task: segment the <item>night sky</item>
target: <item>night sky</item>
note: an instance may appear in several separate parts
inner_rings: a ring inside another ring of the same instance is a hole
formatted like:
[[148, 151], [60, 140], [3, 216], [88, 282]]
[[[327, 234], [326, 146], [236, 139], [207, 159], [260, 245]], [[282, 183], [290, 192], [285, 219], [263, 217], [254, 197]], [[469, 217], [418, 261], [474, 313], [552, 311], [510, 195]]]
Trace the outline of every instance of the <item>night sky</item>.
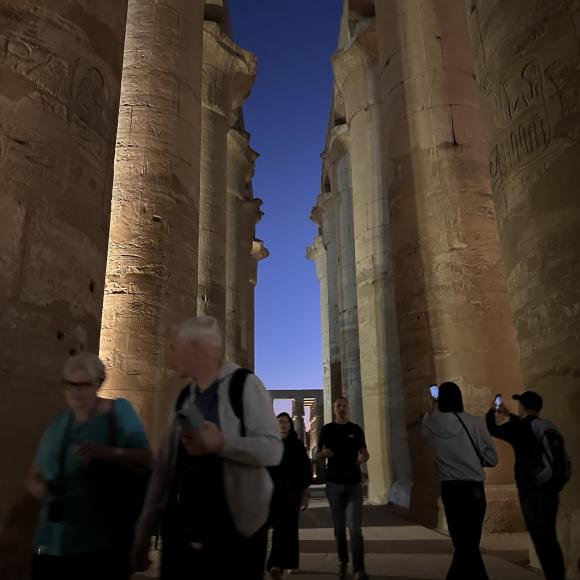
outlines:
[[337, 48], [342, 0], [230, 0], [233, 35], [237, 44], [258, 56], [258, 77], [251, 96], [244, 106], [246, 128], [252, 135], [251, 146], [260, 153], [253, 184], [255, 196], [263, 199], [264, 218], [258, 225], [257, 236], [265, 241], [271, 257], [260, 263], [256, 296], [256, 371], [269, 389], [322, 388], [322, 368], [319, 287], [314, 263], [306, 260], [306, 246], [312, 244], [317, 226], [308, 218], [320, 188], [321, 160], [332, 97], [332, 71], [329, 58]]

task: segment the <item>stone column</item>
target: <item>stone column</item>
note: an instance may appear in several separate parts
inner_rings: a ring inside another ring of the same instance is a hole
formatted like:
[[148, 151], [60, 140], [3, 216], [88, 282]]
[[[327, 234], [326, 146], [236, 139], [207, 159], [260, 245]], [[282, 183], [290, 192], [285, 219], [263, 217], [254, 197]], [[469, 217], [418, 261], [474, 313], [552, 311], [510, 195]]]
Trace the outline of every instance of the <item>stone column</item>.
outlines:
[[161, 4], [154, 0], [129, 0], [128, 22], [117, 143], [109, 251], [100, 352], [110, 370], [105, 392], [108, 396], [129, 398], [136, 406], [150, 434], [155, 440], [165, 428], [170, 405], [178, 385], [167, 384], [169, 376], [166, 366], [167, 341], [171, 325], [196, 313], [196, 303], [199, 191], [201, 62], [203, 7], [185, 0], [172, 0]]
[[[580, 15], [577, 2], [570, 0], [547, 0], [533, 3], [517, 0], [507, 3], [491, 0], [485, 2], [474, 0], [469, 5], [471, 36], [476, 56], [476, 75], [481, 89], [491, 177], [521, 364], [525, 386], [544, 396], [544, 415], [554, 421], [562, 431], [574, 464], [580, 465], [580, 439], [578, 435], [580, 352], [580, 262], [578, 255], [580, 244], [580, 208], [578, 190], [580, 179]], [[560, 539], [567, 554], [570, 577], [580, 578], [577, 566], [580, 556], [580, 475], [577, 469], [562, 495], [558, 522]]]
[[408, 458], [405, 431], [400, 419], [403, 415], [396, 319], [391, 271], [387, 201], [382, 185], [380, 158], [380, 106], [378, 88], [376, 33], [374, 23], [365, 21], [359, 23], [349, 44], [333, 56], [333, 66], [337, 85], [344, 98], [347, 120], [350, 130], [355, 248], [360, 361], [365, 427], [371, 459], [368, 465], [369, 477], [369, 502], [374, 503], [386, 503], [389, 497], [389, 489], [397, 479], [409, 479]]
[[228, 131], [234, 119], [234, 114], [248, 96], [256, 74], [256, 59], [253, 54], [240, 48], [226, 35], [222, 33], [216, 23], [205, 21], [203, 36], [203, 61], [200, 204], [198, 292], [198, 313], [214, 316], [219, 322], [221, 329], [225, 329], [226, 297], [226, 230], [227, 178], [227, 141]]
[[328, 282], [326, 250], [321, 234], [315, 238], [313, 245], [307, 248], [307, 259], [315, 261], [316, 268], [320, 289], [321, 326], [322, 342], [323, 385], [323, 397], [324, 401], [323, 408], [325, 424], [332, 421], [332, 398], [330, 378], [330, 357], [329, 324], [328, 291]]
[[355, 251], [351, 170], [349, 147], [348, 125], [344, 124], [333, 129], [327, 150], [324, 155], [329, 171], [331, 189], [337, 197], [338, 209], [337, 215], [340, 246], [338, 269], [338, 285], [341, 289], [339, 305], [339, 324], [342, 390], [349, 399], [351, 420], [364, 428], [362, 394], [360, 374], [360, 361], [358, 329], [356, 269], [355, 262]]
[[[428, 384], [452, 379], [461, 386], [466, 410], [482, 416], [498, 391], [507, 399], [521, 388], [521, 381], [484, 146], [477, 90], [473, 76], [473, 63], [462, 0], [453, 0], [443, 4], [434, 0], [398, 0], [376, 6], [383, 102], [385, 188], [389, 191], [394, 271], [403, 381], [405, 388], [407, 425], [413, 464], [413, 511], [427, 523], [443, 525], [438, 505], [439, 485], [433, 468], [432, 453], [421, 437], [421, 417], [429, 405]], [[512, 452], [507, 445], [499, 443], [500, 465], [488, 473], [488, 526], [503, 531], [516, 529], [520, 522], [514, 493]]]
[[[241, 365], [245, 362], [244, 346], [242, 336], [245, 327], [241, 323], [244, 303], [242, 297], [246, 295], [249, 279], [247, 269], [256, 220], [245, 209], [246, 198], [251, 190], [251, 181], [254, 170], [254, 165], [258, 155], [249, 145], [250, 134], [243, 130], [232, 128], [228, 133], [227, 185], [226, 248], [226, 308], [225, 335], [226, 359]], [[251, 229], [251, 238], [246, 234]], [[243, 264], [244, 268], [239, 267]]]
[[0, 449], [3, 459], [3, 473], [0, 482], [0, 512], [22, 488], [22, 482], [40, 435], [56, 411], [64, 405], [59, 385], [61, 365], [70, 352], [85, 350], [98, 351], [109, 226], [115, 140], [121, 80], [127, 0], [110, 0], [94, 3], [79, 0], [46, 3], [5, 0], [0, 3], [0, 242], [0, 321], [2, 332], [0, 351]]
[[249, 259], [250, 267], [249, 290], [246, 303], [247, 319], [246, 333], [247, 357], [247, 368], [254, 371], [255, 365], [255, 289], [257, 285], [258, 275], [258, 265], [261, 260], [265, 259], [269, 256], [269, 252], [264, 244], [262, 240], [254, 239], [252, 249]]
[[304, 398], [295, 398], [292, 402], [292, 416], [294, 424], [295, 429], [299, 439], [304, 441], [305, 437], [304, 406]]

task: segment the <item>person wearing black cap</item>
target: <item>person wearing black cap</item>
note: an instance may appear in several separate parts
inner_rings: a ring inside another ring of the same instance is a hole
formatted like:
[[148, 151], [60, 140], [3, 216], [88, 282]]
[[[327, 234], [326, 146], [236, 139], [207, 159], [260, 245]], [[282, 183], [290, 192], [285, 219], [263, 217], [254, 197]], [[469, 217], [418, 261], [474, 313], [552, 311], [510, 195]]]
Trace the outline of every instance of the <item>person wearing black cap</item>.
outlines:
[[[569, 477], [569, 467], [561, 466], [562, 462], [558, 457], [566, 457], [562, 437], [554, 424], [547, 420], [541, 419], [539, 415], [543, 405], [542, 397], [533, 391], [526, 391], [512, 396], [519, 404], [518, 415], [512, 414], [502, 402], [499, 407], [493, 406], [486, 415], [486, 423], [491, 435], [512, 444], [515, 455], [515, 478], [523, 516], [545, 575], [548, 580], [565, 580], [565, 567], [563, 555], [557, 538], [556, 523], [559, 501], [559, 492]], [[504, 418], [504, 423], [498, 424], [496, 420], [498, 415]]]

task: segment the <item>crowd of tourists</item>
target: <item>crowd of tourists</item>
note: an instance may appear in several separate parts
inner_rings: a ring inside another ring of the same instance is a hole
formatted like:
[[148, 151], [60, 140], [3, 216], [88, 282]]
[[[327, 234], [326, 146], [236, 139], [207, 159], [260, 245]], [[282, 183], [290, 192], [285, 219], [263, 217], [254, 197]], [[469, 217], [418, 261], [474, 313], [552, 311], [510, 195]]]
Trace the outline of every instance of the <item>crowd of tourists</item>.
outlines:
[[[223, 338], [215, 318], [202, 316], [184, 321], [176, 327], [169, 341], [169, 363], [187, 383], [174, 403], [166, 433], [154, 458], [145, 431], [135, 409], [127, 399], [105, 399], [98, 394], [106, 378], [105, 366], [96, 355], [85, 352], [71, 356], [63, 366], [61, 380], [68, 409], [54, 418], [43, 435], [24, 484], [23, 497], [10, 509], [0, 529], [0, 577], [4, 580], [127, 580], [135, 573], [149, 569], [152, 539], [161, 540], [160, 576], [161, 580], [212, 579], [263, 580], [266, 571], [273, 580], [299, 568], [299, 513], [308, 507], [313, 466], [287, 412], [275, 417], [268, 392], [255, 374], [223, 360]], [[543, 399], [531, 390], [514, 397], [519, 403], [519, 415], [511, 414], [502, 401], [495, 400], [484, 421], [465, 412], [459, 386], [448, 382], [432, 389], [432, 408], [424, 417], [423, 436], [432, 445], [441, 482], [441, 496], [455, 553], [446, 579], [476, 580], [488, 578], [479, 548], [485, 512], [484, 470], [499, 462], [492, 436], [510, 442], [516, 454], [515, 476], [524, 517], [547, 579], [564, 580], [564, 564], [556, 533], [558, 494], [570, 475], [561, 435], [553, 424], [539, 417]], [[366, 580], [362, 527], [363, 493], [361, 466], [370, 459], [362, 428], [350, 421], [348, 400], [340, 396], [334, 403], [334, 420], [320, 430], [317, 461], [326, 464], [326, 493], [334, 525], [340, 578], [347, 578], [349, 559], [347, 527], [350, 535], [354, 579]], [[270, 551], [268, 556], [268, 529], [272, 530]]]

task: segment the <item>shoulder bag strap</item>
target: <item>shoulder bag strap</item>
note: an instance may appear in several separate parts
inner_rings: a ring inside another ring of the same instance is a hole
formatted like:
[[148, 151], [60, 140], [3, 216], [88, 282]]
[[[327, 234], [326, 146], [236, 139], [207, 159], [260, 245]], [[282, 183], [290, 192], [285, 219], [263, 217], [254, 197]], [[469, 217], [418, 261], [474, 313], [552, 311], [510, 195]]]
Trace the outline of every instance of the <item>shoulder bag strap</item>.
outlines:
[[479, 459], [481, 466], [484, 467], [485, 461], [483, 456], [478, 448], [475, 443], [470, 432], [467, 428], [464, 422], [458, 413], [454, 413], [460, 422], [463, 428], [467, 434], [475, 452]]
[[242, 368], [239, 368], [234, 372], [229, 384], [229, 396], [232, 409], [240, 421], [240, 435], [245, 438], [246, 432], [243, 404], [243, 395], [246, 377], [250, 374], [252, 374], [250, 370]]

